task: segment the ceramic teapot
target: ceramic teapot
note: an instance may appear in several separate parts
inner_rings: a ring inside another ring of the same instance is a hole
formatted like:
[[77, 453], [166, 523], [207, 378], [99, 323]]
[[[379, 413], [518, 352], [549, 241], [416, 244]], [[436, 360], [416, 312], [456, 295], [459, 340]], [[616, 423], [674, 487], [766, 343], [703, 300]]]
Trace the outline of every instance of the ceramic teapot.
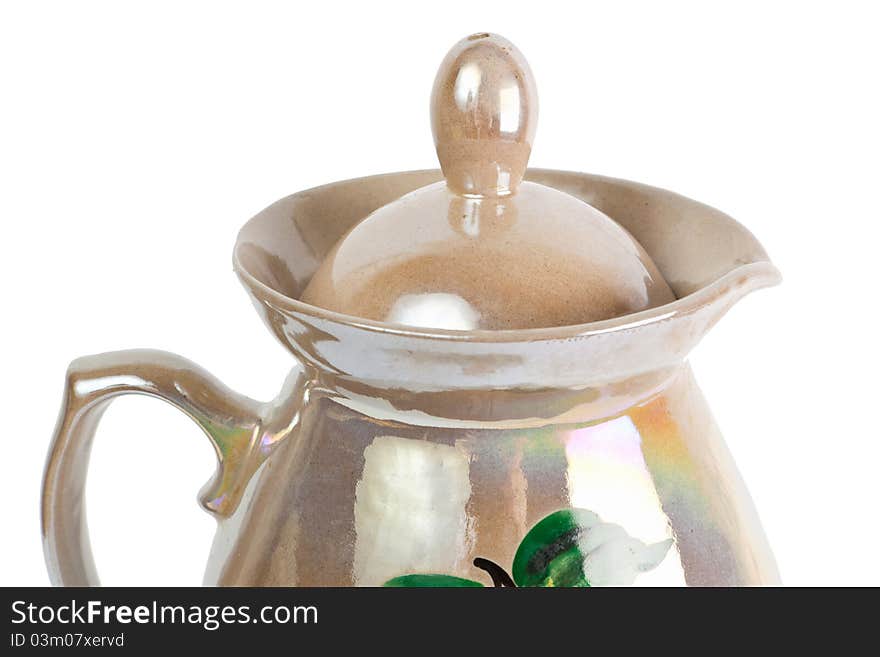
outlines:
[[44, 548], [51, 581], [65, 586], [99, 583], [89, 546], [83, 490], [94, 431], [107, 404], [124, 393], [146, 394], [176, 405], [202, 428], [217, 454], [217, 471], [201, 492], [200, 503], [218, 522], [204, 580], [208, 585], [443, 586], [750, 585], [777, 583], [778, 572], [755, 510], [685, 359], [712, 325], [744, 294], [779, 282], [779, 274], [754, 236], [726, 214], [677, 194], [633, 182], [565, 171], [526, 169], [538, 116], [533, 76], [518, 49], [498, 35], [476, 34], [455, 45], [439, 68], [432, 96], [432, 127], [442, 171], [407, 171], [333, 183], [281, 199], [251, 219], [240, 232], [233, 254], [234, 269], [269, 329], [292, 354], [293, 369], [276, 399], [264, 404], [235, 393], [183, 357], [159, 351], [125, 351], [86, 357], [72, 362], [44, 477], [42, 509]]

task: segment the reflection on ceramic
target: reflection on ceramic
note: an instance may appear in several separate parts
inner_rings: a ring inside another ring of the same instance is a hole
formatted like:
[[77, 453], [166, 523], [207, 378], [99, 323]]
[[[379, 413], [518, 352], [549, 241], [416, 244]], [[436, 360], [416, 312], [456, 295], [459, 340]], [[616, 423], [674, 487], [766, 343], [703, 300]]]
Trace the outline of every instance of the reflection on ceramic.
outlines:
[[[81, 360], [71, 372], [68, 401], [47, 471], [43, 522], [52, 581], [59, 584], [97, 584], [81, 511], [87, 449], [98, 413], [118, 394], [136, 392], [167, 398], [195, 418], [216, 445], [220, 459], [218, 474], [201, 499], [219, 523], [204, 582], [214, 585], [377, 585], [403, 574], [436, 573], [488, 584], [487, 573], [475, 560], [511, 566], [523, 537], [540, 521], [561, 509], [588, 508], [608, 527], [600, 542], [609, 546], [584, 565], [583, 576], [592, 585], [627, 582], [635, 571], [638, 585], [725, 585], [775, 583], [779, 577], [751, 502], [686, 365], [682, 364], [663, 390], [608, 418], [592, 415], [589, 404], [578, 406], [579, 421], [470, 421], [467, 428], [377, 419], [341, 404], [342, 392], [328, 388], [325, 374], [313, 380], [296, 371], [275, 402], [259, 405], [213, 385], [202, 370], [181, 359], [158, 352], [124, 352]], [[103, 390], [96, 382], [113, 380], [111, 370], [134, 372], [138, 383]], [[565, 409], [566, 393], [555, 398], [537, 394], [545, 408]], [[640, 553], [616, 570], [618, 548], [628, 546]], [[469, 393], [479, 399], [491, 407], [492, 391]], [[662, 544], [669, 548], [662, 560], [653, 559]], [[592, 555], [596, 550], [580, 545], [581, 555]], [[413, 417], [404, 404], [398, 415]], [[388, 404], [401, 403], [388, 394]]]
[[479, 325], [481, 314], [464, 299], [456, 294], [436, 293], [405, 294], [398, 297], [391, 307], [387, 318], [389, 322], [417, 327], [438, 327], [451, 330], [475, 330]]
[[[262, 403], [234, 393], [188, 360], [163, 352], [140, 350], [90, 356], [72, 363], [44, 478], [41, 531], [52, 583], [91, 586], [99, 582], [89, 546], [84, 506], [84, 488], [91, 441], [104, 409], [119, 394], [146, 394], [176, 405], [202, 428], [217, 455], [218, 469], [199, 499], [218, 524], [205, 575], [206, 585], [378, 586], [402, 576], [434, 577], [434, 583], [549, 585], [622, 584], [753, 585], [779, 582], [776, 567], [751, 501], [686, 362], [689, 352], [734, 303], [751, 291], [779, 282], [778, 273], [755, 238], [735, 220], [701, 203], [646, 185], [573, 172], [528, 170], [524, 178], [594, 208], [646, 254], [628, 263], [650, 263], [672, 296], [629, 313], [573, 325], [486, 329], [485, 307], [449, 290], [407, 291], [394, 299], [395, 323], [351, 315], [305, 303], [301, 297], [341, 239], [376, 210], [442, 179], [438, 171], [403, 172], [334, 183], [283, 198], [254, 217], [240, 230], [233, 267], [270, 331], [290, 351], [292, 372], [273, 401]], [[441, 232], [451, 239], [479, 239], [511, 228], [472, 213], [463, 224], [445, 223]], [[516, 94], [496, 105], [509, 119], [500, 135], [511, 136], [509, 150], [527, 159], [533, 128], [512, 129]], [[486, 168], [478, 157], [479, 176], [459, 183], [489, 185], [499, 194], [519, 182]], [[453, 96], [478, 81], [470, 73], [451, 87]], [[493, 317], [519, 318], [514, 302]], [[517, 271], [513, 260], [486, 287]]]
[[[511, 197], [467, 199], [452, 193], [443, 182], [422, 187], [379, 209], [353, 227], [326, 256], [301, 295], [303, 301], [333, 311], [386, 323], [447, 329], [523, 329], [581, 324], [630, 314], [674, 301], [672, 292], [648, 254], [622, 226], [574, 195], [526, 180]], [[424, 316], [401, 314], [401, 305], [428, 294], [461, 300], [455, 310], [469, 309], [465, 322], [426, 324]]]
[[[305, 302], [331, 311], [385, 323], [449, 330], [508, 330], [577, 325], [628, 315], [674, 301], [674, 294], [649, 254], [622, 225], [578, 196], [533, 180], [523, 181], [537, 125], [537, 93], [532, 74], [521, 53], [510, 42], [496, 35], [480, 34], [456, 43], [439, 68], [431, 100], [431, 115], [436, 151], [446, 181], [420, 187], [377, 209], [350, 229], [324, 258], [299, 297]], [[416, 298], [424, 302], [425, 294], [460, 300], [449, 320], [435, 314], [401, 312], [401, 305], [410, 306]]]
[[438, 444], [404, 437], [378, 436], [364, 450], [364, 464], [361, 476], [355, 487], [354, 520], [355, 526], [354, 579], [361, 584], [379, 585], [403, 568], [416, 571], [455, 570], [468, 553], [472, 534], [469, 530], [466, 506], [471, 496], [468, 456], [467, 452], [450, 445]]

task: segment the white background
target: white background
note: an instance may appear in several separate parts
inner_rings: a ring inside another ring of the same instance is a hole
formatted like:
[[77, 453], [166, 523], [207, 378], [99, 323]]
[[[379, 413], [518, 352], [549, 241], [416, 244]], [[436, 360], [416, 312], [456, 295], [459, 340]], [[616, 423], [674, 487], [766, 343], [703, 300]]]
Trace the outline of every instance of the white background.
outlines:
[[[282, 3], [154, 2], [4, 2], [0, 7], [0, 313], [0, 403], [2, 410], [0, 585], [46, 584], [38, 522], [40, 479], [67, 363], [78, 355], [130, 347], [156, 347], [183, 353], [247, 395], [264, 399], [273, 396], [293, 362], [264, 328], [231, 270], [231, 247], [240, 224], [276, 198], [317, 184], [371, 173], [435, 166], [426, 105], [436, 67], [452, 43], [473, 31], [497, 31], [514, 41], [530, 60], [541, 93], [541, 118], [531, 164], [629, 178], [672, 189], [725, 210], [755, 232], [785, 276], [783, 286], [755, 294], [732, 310], [693, 353], [692, 363], [758, 507], [786, 584], [880, 584], [877, 280], [880, 39], [870, 3], [737, 3], [530, 2]], [[196, 491], [213, 471], [213, 452], [197, 428], [173, 409], [150, 399], [128, 397], [112, 405], [97, 436], [88, 488], [89, 517], [98, 567], [106, 584], [199, 584], [214, 525], [194, 501]]]

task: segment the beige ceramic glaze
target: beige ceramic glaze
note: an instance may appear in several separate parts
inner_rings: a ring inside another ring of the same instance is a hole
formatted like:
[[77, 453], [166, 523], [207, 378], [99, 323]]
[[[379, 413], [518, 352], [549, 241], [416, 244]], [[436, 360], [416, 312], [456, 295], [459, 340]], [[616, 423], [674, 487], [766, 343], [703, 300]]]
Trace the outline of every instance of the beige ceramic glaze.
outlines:
[[465, 38], [454, 46], [441, 63], [434, 82], [431, 101], [431, 122], [435, 145], [444, 175], [454, 193], [470, 196], [504, 196], [516, 190], [522, 180], [530, 154], [537, 126], [537, 93], [534, 78], [525, 59], [512, 43], [497, 35], [482, 33]]
[[752, 234], [725, 214], [679, 195], [636, 183], [570, 172], [530, 169], [524, 178], [576, 197], [617, 221], [646, 250], [676, 299], [623, 316], [576, 325], [510, 330], [457, 330], [400, 326], [320, 308], [298, 300], [339, 239], [376, 209], [443, 178], [438, 170], [397, 173], [330, 184], [282, 199], [251, 219], [240, 232], [234, 254], [234, 268], [270, 330], [292, 354], [292, 373], [273, 402], [259, 403], [229, 391], [192, 363], [164, 352], [132, 351], [80, 358], [69, 369], [65, 398], [44, 477], [43, 534], [49, 573], [54, 584], [93, 585], [98, 582], [88, 543], [83, 497], [90, 444], [100, 415], [114, 397], [128, 393], [146, 394], [171, 402], [193, 418], [208, 436], [218, 456], [218, 471], [200, 498], [219, 525], [204, 579], [207, 585], [466, 585], [575, 586], [613, 584], [746, 585], [776, 583], [779, 577], [755, 510], [686, 363], [687, 354], [722, 315], [747, 292], [776, 283], [779, 275]]
[[674, 295], [644, 249], [615, 221], [577, 197], [532, 181], [522, 182], [537, 123], [537, 99], [533, 77], [522, 55], [504, 38], [483, 34], [461, 40], [444, 59], [435, 81], [431, 115], [437, 152], [446, 180], [416, 190], [379, 209], [351, 229], [325, 259], [300, 297], [303, 301], [333, 311], [392, 324], [462, 330], [496, 330], [538, 328], [581, 324], [626, 315], [673, 301]]

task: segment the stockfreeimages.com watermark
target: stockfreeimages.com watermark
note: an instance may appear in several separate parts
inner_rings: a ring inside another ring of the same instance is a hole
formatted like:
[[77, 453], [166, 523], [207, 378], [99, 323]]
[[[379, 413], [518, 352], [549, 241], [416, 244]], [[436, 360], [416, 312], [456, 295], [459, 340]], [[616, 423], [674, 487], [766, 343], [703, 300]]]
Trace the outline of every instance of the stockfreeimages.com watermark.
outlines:
[[157, 601], [140, 605], [117, 605], [106, 604], [99, 600], [80, 601], [72, 600], [68, 603], [39, 605], [21, 600], [12, 602], [12, 624], [27, 624], [31, 625], [54, 624], [164, 624], [197, 625], [209, 631], [214, 631], [225, 625], [254, 623], [271, 624], [318, 624], [318, 611], [316, 606], [267, 605], [255, 609], [248, 605], [183, 605], [161, 604]]

